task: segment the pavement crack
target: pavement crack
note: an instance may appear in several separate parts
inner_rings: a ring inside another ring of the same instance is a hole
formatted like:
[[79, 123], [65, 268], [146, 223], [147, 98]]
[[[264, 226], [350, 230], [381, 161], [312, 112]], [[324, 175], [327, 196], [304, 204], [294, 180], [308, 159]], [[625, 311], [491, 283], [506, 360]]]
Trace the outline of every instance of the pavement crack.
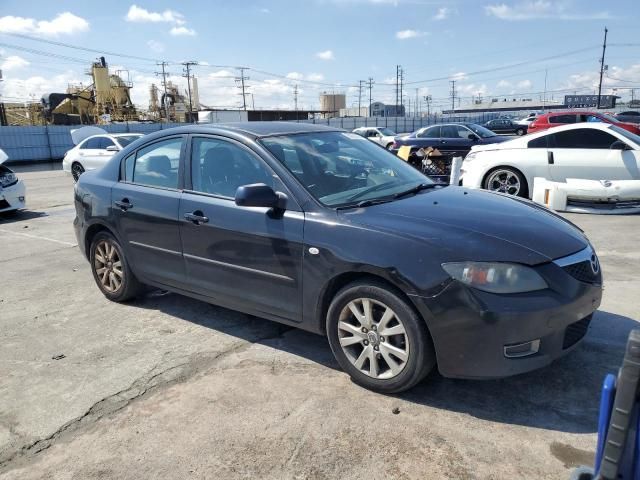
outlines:
[[213, 368], [216, 363], [228, 356], [249, 348], [256, 343], [278, 338], [293, 328], [279, 327], [276, 332], [246, 341], [242, 340], [235, 342], [225, 350], [211, 354], [211, 352], [200, 352], [174, 360], [176, 363], [158, 371], [163, 362], [158, 363], [124, 389], [109, 395], [96, 402], [81, 415], [65, 423], [47, 437], [38, 439], [19, 448], [0, 452], [0, 474], [13, 469], [28, 462], [37, 454], [49, 448], [57, 442], [70, 438], [75, 432], [94, 424], [103, 418], [121, 411], [133, 402], [162, 387], [187, 381], [199, 374], [205, 374]]

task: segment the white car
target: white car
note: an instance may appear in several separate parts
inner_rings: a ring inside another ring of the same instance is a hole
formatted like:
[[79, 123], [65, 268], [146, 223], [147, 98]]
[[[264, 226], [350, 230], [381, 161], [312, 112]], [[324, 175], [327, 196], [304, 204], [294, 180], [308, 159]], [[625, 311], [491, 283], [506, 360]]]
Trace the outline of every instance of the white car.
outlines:
[[564, 182], [568, 179], [603, 180], [640, 180], [640, 136], [634, 134], [614, 125], [602, 123], [578, 123], [553, 128], [502, 143], [474, 146], [464, 160], [461, 169], [462, 185], [471, 188], [479, 188], [531, 198], [533, 193], [533, 180], [538, 177], [557, 182]]
[[110, 134], [97, 127], [84, 127], [80, 129], [72, 131], [71, 135], [76, 146], [65, 153], [63, 161], [63, 170], [70, 173], [73, 177], [74, 181], [77, 181], [80, 175], [86, 171], [102, 167], [113, 155], [134, 141], [143, 136], [142, 134], [134, 133]]
[[532, 116], [529, 116], [525, 118], [516, 121], [514, 122], [519, 125], [528, 126], [539, 117], [536, 115]]
[[0, 213], [11, 212], [25, 207], [26, 189], [23, 181], [19, 180], [14, 172], [3, 164], [9, 158], [4, 151], [0, 149]]
[[361, 127], [353, 130], [353, 132], [362, 136], [390, 150], [394, 142], [394, 138], [398, 135], [396, 133], [389, 129], [385, 127]]

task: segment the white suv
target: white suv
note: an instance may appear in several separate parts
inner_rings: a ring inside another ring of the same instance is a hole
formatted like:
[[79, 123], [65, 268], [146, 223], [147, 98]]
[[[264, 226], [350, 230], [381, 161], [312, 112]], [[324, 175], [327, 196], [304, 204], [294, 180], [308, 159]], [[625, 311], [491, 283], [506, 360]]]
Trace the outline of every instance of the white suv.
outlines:
[[362, 136], [374, 142], [379, 144], [388, 149], [390, 149], [394, 143], [394, 139], [397, 134], [391, 130], [385, 127], [361, 127], [353, 130], [353, 132]]

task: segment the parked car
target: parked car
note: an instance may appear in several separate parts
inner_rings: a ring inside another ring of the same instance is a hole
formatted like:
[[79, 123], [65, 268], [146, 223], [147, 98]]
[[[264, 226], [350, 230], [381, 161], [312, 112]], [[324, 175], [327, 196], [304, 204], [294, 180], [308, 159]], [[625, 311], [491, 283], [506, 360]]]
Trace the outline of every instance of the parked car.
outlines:
[[538, 118], [539, 114], [531, 112], [527, 117], [526, 117], [516, 121], [517, 124], [527, 126], [527, 127], [534, 121]]
[[[129, 144], [143, 136], [142, 134], [134, 133], [110, 134], [99, 128], [95, 127], [85, 127], [72, 132], [72, 137], [77, 145], [65, 153], [63, 160], [63, 170], [71, 174], [76, 183], [80, 175], [86, 171], [102, 167], [115, 153], [121, 150]], [[86, 133], [101, 131], [105, 133], [92, 134], [84, 137], [82, 130]]]
[[4, 151], [0, 149], [0, 213], [12, 212], [25, 207], [26, 200], [26, 189], [22, 180], [19, 180], [15, 173], [8, 167], [4, 163], [9, 159]]
[[412, 147], [412, 153], [420, 148], [433, 147], [438, 149], [444, 155], [452, 157], [457, 156], [465, 156], [470, 150], [473, 145], [480, 145], [504, 142], [508, 140], [508, 137], [498, 136], [493, 132], [479, 125], [468, 123], [450, 123], [448, 124], [440, 124], [422, 128], [406, 136], [396, 138], [392, 147], [392, 151], [396, 152], [402, 145], [408, 145]]
[[129, 300], [146, 284], [327, 336], [337, 361], [356, 383], [380, 392], [398, 392], [414, 386], [435, 367], [446, 377], [474, 378], [513, 375], [541, 367], [571, 350], [582, 338], [601, 299], [602, 280], [595, 254], [584, 234], [572, 224], [538, 206], [493, 193], [437, 185], [402, 160], [360, 136], [326, 126], [278, 122], [253, 122], [230, 125], [190, 125], [156, 132], [134, 142], [117, 154], [101, 169], [81, 175], [75, 189], [75, 229], [81, 251], [86, 255], [99, 290], [111, 301]]
[[495, 133], [502, 134], [508, 133], [515, 134], [521, 136], [527, 133], [527, 126], [520, 124], [509, 119], [496, 119], [486, 122], [483, 126]]
[[640, 111], [626, 111], [615, 114], [615, 117], [618, 121], [637, 124], [640, 124]]
[[393, 145], [395, 136], [398, 135], [395, 132], [388, 128], [384, 127], [362, 127], [354, 129], [353, 132], [362, 136], [388, 149], [390, 149]]
[[592, 123], [596, 123], [601, 122], [616, 125], [633, 133], [640, 134], [640, 127], [634, 124], [622, 122], [610, 115], [597, 112], [581, 111], [576, 110], [574, 111], [565, 111], [549, 113], [539, 116], [535, 121], [530, 124], [528, 129], [529, 133], [539, 132], [543, 130], [561, 125], [585, 122]]
[[578, 179], [605, 180], [640, 180], [640, 137], [618, 126], [605, 123], [582, 123], [570, 125], [565, 125], [500, 144], [474, 147], [464, 160], [462, 167], [462, 181], [464, 186], [474, 188], [482, 188], [493, 191], [531, 198], [533, 193], [533, 179], [538, 176], [553, 181], [564, 182], [567, 178]]

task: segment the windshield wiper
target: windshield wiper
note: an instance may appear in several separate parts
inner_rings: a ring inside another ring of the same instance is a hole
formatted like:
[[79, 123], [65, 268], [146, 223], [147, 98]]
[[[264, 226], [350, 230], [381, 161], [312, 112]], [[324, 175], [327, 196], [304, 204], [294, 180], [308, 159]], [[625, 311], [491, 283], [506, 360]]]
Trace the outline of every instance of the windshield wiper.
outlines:
[[336, 207], [336, 210], [341, 210], [355, 208], [362, 208], [374, 205], [391, 202], [394, 199], [391, 197], [387, 197], [385, 198], [381, 198], [365, 200], [355, 203], [346, 204], [342, 205]]
[[416, 194], [421, 191], [438, 187], [442, 186], [442, 184], [432, 183], [421, 183], [407, 190], [394, 194], [393, 197], [395, 199], [399, 198], [413, 194]]
[[397, 182], [394, 181], [388, 181], [390, 182], [385, 182], [370, 187], [346, 199], [348, 201], [352, 201], [362, 197], [369, 193], [384, 189]]

